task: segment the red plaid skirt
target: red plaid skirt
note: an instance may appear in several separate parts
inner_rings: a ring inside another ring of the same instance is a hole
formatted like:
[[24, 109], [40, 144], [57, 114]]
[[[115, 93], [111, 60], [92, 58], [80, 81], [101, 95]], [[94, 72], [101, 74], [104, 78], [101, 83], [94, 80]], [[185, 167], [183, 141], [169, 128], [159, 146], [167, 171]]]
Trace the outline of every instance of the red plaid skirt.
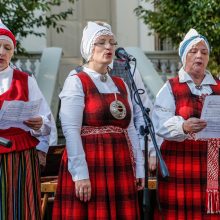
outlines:
[[93, 220], [97, 219], [101, 220], [105, 220], [109, 219], [114, 220], [135, 220], [139, 219], [139, 212], [137, 192], [135, 184], [135, 180], [133, 172], [132, 163], [126, 138], [124, 133], [104, 133], [98, 134], [82, 136], [82, 139], [90, 176], [92, 191], [91, 201], [87, 202], [81, 202], [75, 195], [75, 187], [67, 166], [68, 160], [66, 150], [64, 153], [61, 164], [58, 182], [58, 186], [54, 203], [53, 214], [53, 220], [69, 219], [80, 220], [89, 219]]
[[207, 176], [207, 142], [203, 141], [197, 141], [187, 140], [183, 142], [165, 141], [161, 147], [161, 151], [166, 164], [170, 173], [170, 177], [166, 180], [160, 175], [158, 178], [158, 189], [159, 199], [161, 207], [161, 213], [157, 209], [154, 216], [156, 220], [162, 219], [167, 220], [215, 220], [220, 219], [220, 214], [206, 214], [206, 198]]

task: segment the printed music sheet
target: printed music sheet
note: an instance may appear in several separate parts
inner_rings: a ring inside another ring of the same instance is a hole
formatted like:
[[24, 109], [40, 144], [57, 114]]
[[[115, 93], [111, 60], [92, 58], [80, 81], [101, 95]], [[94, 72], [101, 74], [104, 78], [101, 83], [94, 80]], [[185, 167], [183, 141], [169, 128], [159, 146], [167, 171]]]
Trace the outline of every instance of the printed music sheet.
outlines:
[[201, 119], [203, 119], [207, 121], [207, 126], [201, 131], [196, 134], [196, 138], [198, 139], [205, 138], [220, 138], [220, 95], [208, 95], [210, 96], [206, 96], [203, 107], [201, 115]]
[[11, 127], [18, 127], [27, 130], [27, 126], [23, 124], [23, 121], [38, 115], [39, 110], [42, 99], [38, 99], [38, 100], [26, 102], [22, 101], [4, 101], [4, 102], [0, 111], [0, 127], [1, 129], [5, 129]]

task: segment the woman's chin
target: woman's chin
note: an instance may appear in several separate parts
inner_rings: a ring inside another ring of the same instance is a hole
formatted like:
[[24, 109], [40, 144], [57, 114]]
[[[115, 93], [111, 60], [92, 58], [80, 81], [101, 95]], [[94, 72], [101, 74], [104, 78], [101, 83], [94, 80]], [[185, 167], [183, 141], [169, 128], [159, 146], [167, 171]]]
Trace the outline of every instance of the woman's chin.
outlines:
[[194, 67], [194, 71], [199, 73], [203, 73], [204, 74], [205, 73], [205, 69], [204, 65], [200, 64], [199, 65], [195, 65]]
[[103, 63], [107, 65], [111, 64], [112, 63], [112, 59], [106, 59]]

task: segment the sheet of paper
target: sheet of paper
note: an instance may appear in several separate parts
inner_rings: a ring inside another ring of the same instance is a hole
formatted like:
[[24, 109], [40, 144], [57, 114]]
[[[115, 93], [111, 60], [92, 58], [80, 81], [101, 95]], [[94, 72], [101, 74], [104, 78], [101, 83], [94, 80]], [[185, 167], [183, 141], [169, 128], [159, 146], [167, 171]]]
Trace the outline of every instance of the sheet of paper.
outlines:
[[201, 119], [203, 119], [207, 121], [207, 125], [206, 128], [201, 131], [197, 133], [196, 137], [197, 139], [206, 138], [220, 138], [220, 95], [209, 95], [211, 96], [206, 96], [203, 107], [201, 115]]
[[0, 127], [1, 129], [5, 129], [10, 127], [14, 127], [27, 128], [23, 123], [23, 121], [38, 115], [39, 110], [42, 99], [38, 99], [38, 100], [26, 102], [22, 101], [4, 101], [4, 102], [0, 111]]

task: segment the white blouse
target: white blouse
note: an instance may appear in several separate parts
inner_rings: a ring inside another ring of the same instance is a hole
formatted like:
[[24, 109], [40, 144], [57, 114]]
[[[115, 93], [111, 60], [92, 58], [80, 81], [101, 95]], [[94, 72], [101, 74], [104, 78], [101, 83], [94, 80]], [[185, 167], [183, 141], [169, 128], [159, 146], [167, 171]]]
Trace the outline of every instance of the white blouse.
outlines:
[[[73, 181], [75, 181], [89, 178], [88, 166], [85, 157], [85, 153], [82, 144], [81, 135], [81, 129], [83, 117], [83, 113], [85, 105], [84, 100], [84, 94], [82, 85], [81, 81], [78, 76], [75, 75], [76, 71], [72, 71], [69, 75], [65, 81], [62, 91], [59, 96], [61, 100], [60, 116], [62, 124], [62, 128], [66, 139], [66, 144], [68, 156], [68, 169], [72, 176]], [[136, 178], [144, 178], [144, 159], [142, 151], [139, 144], [139, 140], [134, 126], [133, 120], [131, 120], [128, 129], [128, 134], [131, 141], [136, 164]], [[106, 82], [101, 82], [99, 78], [100, 74], [88, 68], [84, 67], [83, 71], [87, 73], [90, 77], [101, 94], [102, 93], [119, 93], [118, 89], [109, 75]], [[133, 110], [131, 102], [130, 95], [129, 96], [129, 102], [132, 112], [132, 119], [133, 117]], [[127, 87], [128, 95], [130, 90]]]
[[[154, 111], [153, 109], [152, 119], [154, 126], [156, 134], [161, 137], [159, 144], [158, 142], [159, 147], [164, 139], [174, 141], [179, 141], [179, 142], [183, 141], [187, 138], [187, 134], [185, 134], [183, 130], [182, 125], [185, 120], [181, 116], [175, 115], [176, 105], [175, 107], [175, 102], [170, 83], [167, 81], [165, 85], [161, 89], [157, 95], [154, 105]], [[206, 70], [205, 76], [201, 84], [203, 86], [200, 90], [195, 87], [196, 86], [189, 74], [185, 72], [182, 67], [179, 72], [179, 80], [181, 84], [186, 82], [189, 87], [191, 91], [194, 95], [211, 94], [212, 92], [210, 85], [217, 85], [217, 84], [212, 75]], [[153, 149], [150, 150], [153, 151]]]
[[[43, 124], [41, 128], [37, 131], [31, 129], [27, 127], [25, 129], [26, 130], [31, 132], [31, 135], [36, 137], [49, 135], [51, 130], [51, 112], [46, 101], [41, 92], [37, 84], [35, 79], [29, 75], [28, 80], [28, 84], [29, 100], [32, 101], [40, 99], [42, 99], [42, 100], [39, 111], [39, 116], [41, 116], [43, 120]], [[13, 71], [14, 71], [11, 67], [7, 67], [4, 71], [0, 71], [0, 94], [2, 94], [6, 92], [10, 87], [12, 81], [13, 75]], [[39, 150], [46, 151], [44, 148], [39, 148]]]

